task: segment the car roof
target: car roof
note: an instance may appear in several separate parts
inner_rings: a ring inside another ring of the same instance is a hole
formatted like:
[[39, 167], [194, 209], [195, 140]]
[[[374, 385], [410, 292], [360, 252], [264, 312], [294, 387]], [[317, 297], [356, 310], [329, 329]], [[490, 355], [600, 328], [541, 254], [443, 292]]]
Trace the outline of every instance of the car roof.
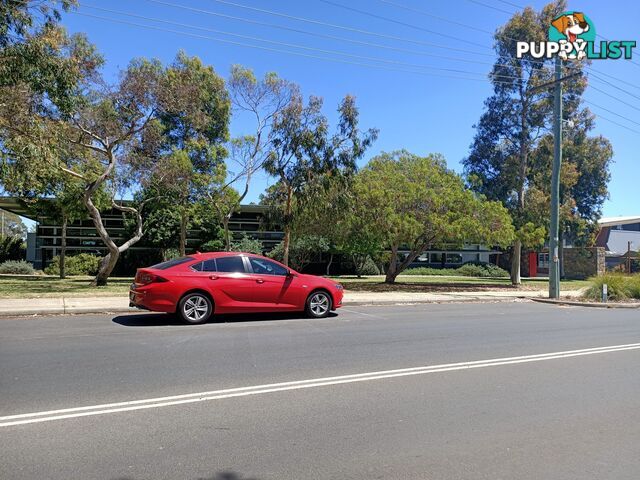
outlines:
[[188, 256], [198, 260], [202, 260], [226, 256], [254, 256], [261, 257], [263, 256], [251, 253], [240, 252], [222, 251], [217, 252], [206, 252], [202, 253], [198, 252], [193, 254], [189, 254]]

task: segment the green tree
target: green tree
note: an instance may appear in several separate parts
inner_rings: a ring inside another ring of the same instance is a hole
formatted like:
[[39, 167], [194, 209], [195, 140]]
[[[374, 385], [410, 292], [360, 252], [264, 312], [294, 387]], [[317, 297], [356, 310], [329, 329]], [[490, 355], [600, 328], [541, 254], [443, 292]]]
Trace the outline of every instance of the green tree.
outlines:
[[264, 249], [261, 241], [255, 238], [249, 237], [244, 231], [240, 239], [232, 242], [230, 250], [231, 251], [250, 253], [261, 255], [263, 254]]
[[[459, 176], [446, 168], [445, 160], [439, 155], [419, 157], [404, 150], [390, 153], [384, 153], [374, 158], [358, 174], [354, 185], [358, 209], [357, 214], [369, 227], [390, 251], [390, 259], [385, 280], [389, 284], [421, 254], [430, 247], [446, 244], [481, 243], [492, 245], [504, 245], [512, 241], [514, 232], [507, 210], [498, 202], [487, 201], [468, 190]], [[409, 252], [404, 258], [400, 259], [400, 251], [405, 249]]]
[[373, 129], [361, 132], [358, 125], [359, 115], [354, 96], [346, 96], [340, 104], [338, 110], [339, 117], [337, 131], [331, 136], [328, 131], [328, 120], [322, 113], [322, 99], [312, 96], [306, 106], [301, 95], [296, 92], [289, 103], [278, 115], [274, 116], [269, 156], [265, 164], [265, 170], [271, 175], [277, 178], [277, 182], [262, 201], [276, 207], [279, 211], [279, 217], [284, 233], [282, 262], [288, 266], [291, 234], [295, 221], [296, 204], [302, 201], [308, 191], [308, 185], [316, 183], [320, 177], [333, 175], [349, 175], [356, 171], [356, 164], [377, 137], [377, 130]]
[[[322, 236], [314, 235], [303, 235], [293, 239], [289, 246], [289, 261], [292, 267], [300, 271], [308, 265], [315, 259], [319, 258], [320, 255], [329, 251], [330, 246], [328, 240]], [[271, 250], [268, 255], [272, 258], [283, 263], [285, 253], [284, 244], [284, 240]]]
[[169, 196], [180, 216], [179, 255], [185, 255], [187, 232], [195, 206], [209, 192], [216, 189], [224, 181], [226, 174], [224, 159], [226, 151], [223, 145], [227, 139], [230, 113], [230, 100], [224, 81], [211, 66], [206, 66], [196, 57], [189, 57], [183, 52], [179, 52], [174, 62], [166, 71], [160, 83], [159, 100], [162, 108], [158, 116], [161, 129], [158, 139], [161, 144], [161, 156], [152, 181], [157, 182], [164, 195]]
[[[532, 157], [541, 140], [549, 130], [551, 120], [552, 102], [548, 90], [536, 88], [553, 79], [552, 59], [536, 59], [528, 55], [523, 59], [516, 58], [515, 40], [546, 41], [549, 25], [554, 17], [566, 10], [566, 1], [559, 0], [547, 5], [539, 13], [528, 7], [517, 13], [503, 26], [497, 30], [494, 37], [497, 59], [492, 71], [493, 94], [485, 102], [485, 110], [476, 126], [477, 131], [469, 155], [463, 162], [469, 185], [475, 190], [493, 200], [498, 200], [509, 209], [517, 231], [512, 248], [511, 280], [513, 284], [520, 284], [521, 251], [523, 246], [532, 246], [543, 241], [548, 223], [547, 215], [539, 212], [541, 187], [533, 183], [533, 178], [537, 170]], [[580, 98], [586, 86], [586, 81], [579, 64], [575, 64], [570, 73], [577, 75], [564, 83], [564, 110], [567, 118], [572, 118], [580, 114]]]
[[[136, 206], [117, 202], [115, 198], [127, 192], [134, 192], [154, 179], [161, 168], [164, 149], [165, 126], [163, 122], [168, 114], [176, 114], [175, 99], [186, 96], [183, 90], [191, 85], [187, 79], [184, 84], [170, 75], [158, 61], [139, 59], [131, 62], [114, 86], [107, 86], [95, 70], [85, 78], [81, 88], [77, 88], [71, 110], [65, 114], [54, 102], [31, 95], [21, 108], [17, 102], [13, 105], [18, 110], [9, 118], [10, 112], [0, 111], [4, 145], [10, 147], [14, 155], [8, 155], [11, 172], [36, 171], [43, 162], [48, 164], [47, 170], [60, 171], [77, 179], [83, 186], [83, 202], [108, 252], [102, 262], [93, 284], [105, 285], [121, 254], [142, 238], [143, 232], [142, 208], [148, 199]], [[118, 245], [104, 226], [100, 211], [95, 201], [101, 190], [111, 193], [111, 207], [135, 218], [137, 226], [133, 235]], [[197, 102], [183, 104], [182, 108], [201, 108]], [[40, 104], [40, 108], [33, 108], [34, 103]], [[190, 112], [181, 112], [188, 118]]]
[[8, 211], [0, 209], [0, 237], [18, 237], [22, 239], [26, 238], [27, 228], [20, 216]]
[[[229, 230], [229, 221], [247, 195], [254, 175], [262, 169], [270, 154], [269, 146], [274, 118], [281, 114], [297, 91], [297, 86], [281, 78], [273, 72], [269, 72], [261, 79], [257, 79], [252, 70], [238, 65], [233, 65], [229, 81], [229, 90], [234, 114], [253, 125], [251, 134], [238, 137], [231, 140], [229, 147], [229, 162], [236, 172], [230, 173], [226, 183], [220, 188], [210, 193], [210, 199], [220, 217], [224, 231], [225, 250], [231, 249], [231, 236]], [[234, 184], [242, 184], [240, 191], [233, 189]]]

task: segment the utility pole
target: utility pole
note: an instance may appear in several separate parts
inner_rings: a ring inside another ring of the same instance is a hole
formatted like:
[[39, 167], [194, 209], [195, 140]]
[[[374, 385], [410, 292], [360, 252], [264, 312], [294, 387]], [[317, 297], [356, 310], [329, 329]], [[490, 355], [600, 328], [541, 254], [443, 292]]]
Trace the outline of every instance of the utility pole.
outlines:
[[554, 86], [554, 120], [553, 124], [554, 140], [554, 156], [552, 170], [551, 201], [550, 224], [549, 255], [549, 298], [559, 298], [560, 292], [559, 220], [560, 188], [560, 175], [562, 156], [562, 82], [580, 75], [580, 73], [575, 73], [562, 77], [562, 60], [556, 55], [555, 62], [555, 79], [537, 86], [531, 89], [532, 92]]
[[556, 55], [555, 64], [554, 114], [554, 122], [553, 126], [554, 134], [554, 155], [552, 171], [551, 198], [550, 227], [550, 240], [549, 245], [550, 253], [549, 280], [549, 298], [556, 299], [560, 297], [559, 238], [559, 218], [560, 174], [562, 154], [562, 60]]

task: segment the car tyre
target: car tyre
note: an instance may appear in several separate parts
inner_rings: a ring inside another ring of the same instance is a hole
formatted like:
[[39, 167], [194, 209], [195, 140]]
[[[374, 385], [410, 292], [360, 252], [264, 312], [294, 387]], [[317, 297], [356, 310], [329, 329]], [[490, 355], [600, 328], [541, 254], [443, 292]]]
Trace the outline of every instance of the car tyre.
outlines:
[[213, 304], [210, 298], [206, 294], [199, 292], [193, 292], [184, 296], [179, 302], [177, 312], [184, 323], [191, 324], [202, 324], [207, 322], [213, 313]]
[[324, 318], [328, 316], [332, 308], [332, 300], [330, 294], [325, 291], [320, 290], [311, 293], [307, 299], [306, 304], [306, 308], [305, 310], [307, 315], [312, 318]]

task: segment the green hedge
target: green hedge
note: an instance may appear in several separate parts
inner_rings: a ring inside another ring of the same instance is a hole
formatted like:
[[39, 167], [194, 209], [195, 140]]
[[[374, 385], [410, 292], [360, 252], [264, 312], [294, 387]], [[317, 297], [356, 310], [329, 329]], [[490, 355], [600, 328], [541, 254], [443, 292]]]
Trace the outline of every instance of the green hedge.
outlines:
[[[72, 256], [67, 256], [65, 260], [65, 275], [93, 275], [97, 274], [100, 262], [102, 257], [86, 253], [83, 253]], [[49, 265], [45, 268], [44, 272], [49, 275], [59, 275], [59, 257], [55, 256]]]
[[34, 275], [35, 271], [31, 263], [27, 262], [23, 260], [15, 261], [17, 260], [9, 260], [0, 264], [0, 274], [17, 274]]
[[596, 277], [590, 278], [590, 285], [584, 294], [586, 298], [597, 301], [601, 300], [602, 294], [602, 288], [603, 284], [607, 284], [608, 298], [614, 301], [634, 299], [640, 299], [640, 274], [627, 275], [620, 273], [609, 273]]
[[505, 270], [493, 264], [479, 263], [467, 263], [458, 268], [439, 268], [423, 267], [411, 268], [404, 271], [401, 275], [406, 275], [461, 276], [491, 278], [505, 278], [509, 277], [509, 273]]

